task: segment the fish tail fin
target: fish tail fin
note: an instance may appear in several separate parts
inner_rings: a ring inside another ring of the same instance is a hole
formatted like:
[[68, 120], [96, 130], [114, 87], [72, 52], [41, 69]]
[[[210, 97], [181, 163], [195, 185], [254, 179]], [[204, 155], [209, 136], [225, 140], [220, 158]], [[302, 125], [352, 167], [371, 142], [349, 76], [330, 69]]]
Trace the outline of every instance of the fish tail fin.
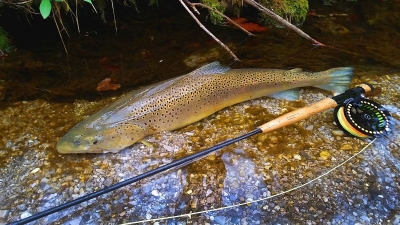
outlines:
[[337, 68], [333, 68], [326, 71], [320, 72], [321, 73], [328, 73], [331, 80], [329, 83], [321, 84], [323, 85], [317, 85], [314, 87], [316, 87], [329, 91], [336, 93], [341, 93], [347, 90], [348, 89], [352, 79], [353, 71], [353, 67], [339, 67]]

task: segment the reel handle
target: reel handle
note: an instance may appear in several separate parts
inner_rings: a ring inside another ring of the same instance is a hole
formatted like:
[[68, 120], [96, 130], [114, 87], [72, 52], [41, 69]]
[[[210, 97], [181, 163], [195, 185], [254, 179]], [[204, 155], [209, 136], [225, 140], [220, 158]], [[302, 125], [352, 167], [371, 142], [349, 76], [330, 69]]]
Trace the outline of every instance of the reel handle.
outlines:
[[318, 113], [337, 106], [337, 105], [342, 104], [348, 99], [353, 99], [358, 97], [364, 93], [369, 92], [373, 90], [373, 86], [366, 84], [362, 84], [354, 88], [350, 89], [343, 93], [333, 97], [324, 99], [313, 104], [293, 111], [288, 113], [281, 116], [258, 127], [264, 133], [287, 126], [299, 121], [307, 118]]

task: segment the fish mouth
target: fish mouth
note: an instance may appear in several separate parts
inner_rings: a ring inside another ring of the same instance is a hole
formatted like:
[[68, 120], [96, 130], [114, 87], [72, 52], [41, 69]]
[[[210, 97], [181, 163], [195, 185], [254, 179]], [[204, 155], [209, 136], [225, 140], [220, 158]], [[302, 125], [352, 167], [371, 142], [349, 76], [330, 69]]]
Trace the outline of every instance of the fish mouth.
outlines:
[[57, 145], [56, 147], [57, 151], [61, 154], [65, 154], [86, 153], [100, 153], [115, 152], [117, 151], [103, 149], [101, 148], [89, 148], [89, 146], [82, 146], [79, 148], [76, 146], [68, 142], [64, 142], [60, 141]]
[[90, 150], [77, 150], [63, 149], [57, 148], [57, 151], [61, 154], [73, 154], [78, 153], [76, 154], [83, 153], [105, 153], [104, 151], [100, 149]]
[[61, 154], [65, 154], [82, 153], [102, 153], [102, 150], [100, 149], [89, 149], [88, 147], [80, 146], [78, 149], [74, 144], [60, 140], [57, 144], [56, 147], [57, 151]]

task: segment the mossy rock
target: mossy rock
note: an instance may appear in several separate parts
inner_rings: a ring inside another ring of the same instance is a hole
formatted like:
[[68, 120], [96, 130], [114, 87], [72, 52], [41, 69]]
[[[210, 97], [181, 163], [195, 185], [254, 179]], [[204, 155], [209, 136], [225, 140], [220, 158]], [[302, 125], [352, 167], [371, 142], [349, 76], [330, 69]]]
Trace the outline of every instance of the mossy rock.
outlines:
[[4, 54], [5, 52], [9, 52], [11, 49], [11, 43], [8, 37], [8, 33], [2, 28], [0, 26], [0, 55]]
[[[308, 10], [308, 0], [261, 0], [260, 3], [271, 10], [278, 15], [295, 25], [299, 25], [303, 23], [305, 20]], [[263, 14], [262, 16], [264, 19], [266, 23], [271, 23], [278, 26], [283, 26], [277, 23], [276, 21], [267, 16], [268, 15]]]

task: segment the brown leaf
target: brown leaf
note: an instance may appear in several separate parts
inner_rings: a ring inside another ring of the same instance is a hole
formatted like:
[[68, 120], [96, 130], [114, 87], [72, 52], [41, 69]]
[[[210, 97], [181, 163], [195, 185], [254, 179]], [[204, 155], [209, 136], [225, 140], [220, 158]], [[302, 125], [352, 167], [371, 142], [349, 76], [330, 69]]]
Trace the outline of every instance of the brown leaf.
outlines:
[[99, 83], [98, 84], [97, 88], [95, 89], [98, 91], [99, 91], [116, 90], [122, 86], [119, 84], [112, 83], [114, 82], [109, 78], [107, 78], [105, 79]]

